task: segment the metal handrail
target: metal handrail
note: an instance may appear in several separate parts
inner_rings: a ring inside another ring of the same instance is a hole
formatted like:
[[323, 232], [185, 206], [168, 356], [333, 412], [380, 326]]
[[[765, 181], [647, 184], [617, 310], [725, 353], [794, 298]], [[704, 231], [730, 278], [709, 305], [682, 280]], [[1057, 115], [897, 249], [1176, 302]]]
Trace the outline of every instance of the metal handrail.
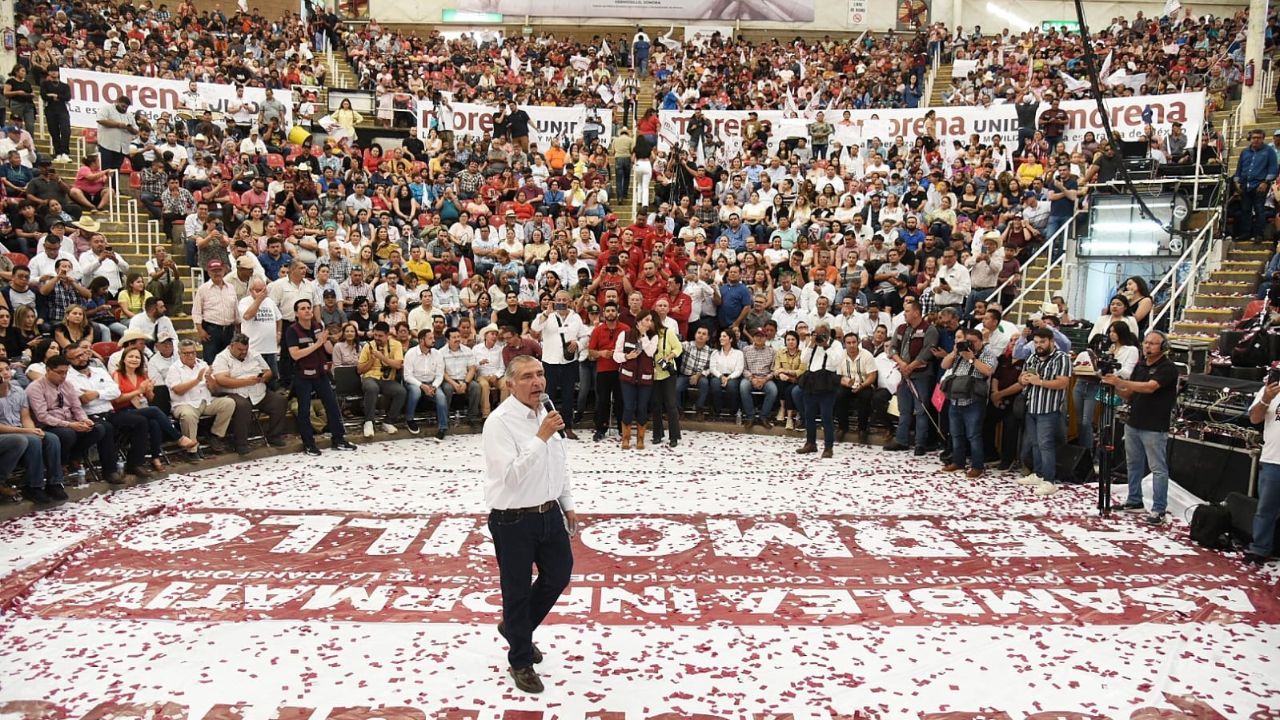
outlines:
[[1175, 262], [1174, 265], [1150, 291], [1150, 296], [1154, 297], [1170, 283], [1177, 266], [1186, 261], [1193, 252], [1198, 249], [1204, 238], [1205, 231], [1212, 228], [1217, 219], [1221, 214], [1221, 209], [1217, 209], [1214, 213], [1210, 220], [1197, 234], [1195, 238], [1185, 249]]
[[[1156, 328], [1160, 322], [1170, 315], [1177, 305], [1179, 298], [1187, 294], [1189, 290], [1193, 293], [1199, 282], [1199, 269], [1213, 255], [1206, 247], [1188, 270], [1185, 281], [1181, 286], [1171, 290], [1169, 299], [1152, 319], [1151, 326]], [[1218, 209], [1175, 263], [1151, 292], [1151, 296], [1155, 297], [1166, 285], [1172, 286], [1176, 285], [1178, 271], [1188, 256], [1207, 242], [1211, 244], [1215, 239], [1212, 231], [1222, 214], [1222, 210]]]
[[1046, 267], [1045, 272], [1039, 275], [1014, 298], [1004, 310], [1009, 310], [1021, 303], [1025, 302], [1028, 296], [1034, 291], [1041, 281], [1045, 281], [1045, 301], [1049, 301], [1051, 298], [1048, 281], [1049, 277], [1053, 270], [1064, 263], [1068, 255], [1064, 252], [1055, 260]]
[[[1054, 266], [1052, 259], [1052, 249], [1054, 245], [1054, 240], [1061, 234], [1068, 232], [1068, 229], [1073, 227], [1078, 216], [1087, 211], [1084, 207], [1078, 207], [1070, 220], [1058, 229], [1053, 236], [1045, 240], [1039, 248], [1023, 263], [1022, 267], [1028, 266], [1043, 253], [1048, 251], [1050, 259], [1050, 267]], [[1014, 280], [1012, 275], [998, 286], [985, 298], [985, 302], [989, 303], [999, 298], [1004, 289]], [[1021, 269], [1014, 275], [1021, 275]]]

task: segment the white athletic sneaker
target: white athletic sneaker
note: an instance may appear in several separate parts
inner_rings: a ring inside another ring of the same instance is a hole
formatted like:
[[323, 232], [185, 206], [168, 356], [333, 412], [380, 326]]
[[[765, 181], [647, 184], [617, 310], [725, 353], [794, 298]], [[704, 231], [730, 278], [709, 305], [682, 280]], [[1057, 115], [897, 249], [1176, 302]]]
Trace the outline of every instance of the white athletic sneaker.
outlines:
[[387, 423], [382, 423], [381, 428], [384, 433], [389, 434], [394, 434], [397, 432], [397, 428], [393, 424]]
[[374, 423], [371, 421], [366, 421], [363, 425], [363, 437], [368, 438], [372, 438], [374, 435]]
[[1041, 484], [1045, 481], [1041, 477], [1034, 473], [1021, 477], [1015, 479], [1015, 482], [1020, 485], [1027, 486], [1036, 486]]
[[64, 163], [73, 161], [69, 155], [64, 154], [60, 154], [55, 157], [55, 162], [62, 162]]
[[1056, 493], [1059, 489], [1057, 485], [1051, 482], [1043, 481], [1035, 489], [1035, 494], [1043, 498]]

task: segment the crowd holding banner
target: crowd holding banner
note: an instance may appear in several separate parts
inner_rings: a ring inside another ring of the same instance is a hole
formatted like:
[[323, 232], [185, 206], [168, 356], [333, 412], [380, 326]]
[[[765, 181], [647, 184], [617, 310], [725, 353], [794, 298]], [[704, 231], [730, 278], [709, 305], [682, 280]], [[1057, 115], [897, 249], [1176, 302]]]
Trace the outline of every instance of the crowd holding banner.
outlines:
[[[1151, 124], [1159, 136], [1167, 136], [1174, 122], [1181, 122], [1191, 144], [1196, 143], [1205, 117], [1205, 96], [1203, 92], [1105, 99], [1113, 129], [1124, 139], [1136, 139], [1145, 131], [1144, 111], [1151, 110]], [[833, 140], [844, 145], [859, 144], [876, 137], [887, 143], [903, 136], [909, 144], [925, 133], [929, 121], [920, 109], [823, 109], [826, 121], [836, 126]], [[1012, 103], [987, 107], [975, 106], [933, 108], [934, 136], [945, 143], [956, 140], [966, 141], [974, 133], [987, 140], [998, 133], [1006, 145], [1017, 146], [1018, 119]], [[1097, 106], [1092, 100], [1073, 100], [1060, 103], [1070, 118], [1063, 140], [1071, 145], [1081, 142], [1086, 131], [1100, 137], [1105, 132]], [[782, 139], [808, 136], [806, 128], [818, 110], [812, 109], [798, 115], [782, 110], [754, 110], [761, 121], [772, 123], [771, 152]], [[712, 126], [711, 136], [720, 139], [729, 153], [736, 154], [740, 150], [742, 129], [751, 111], [745, 110], [703, 111]], [[686, 123], [693, 111], [661, 111], [660, 148], [684, 141]], [[1042, 104], [1041, 111], [1049, 108]]]
[[[62, 70], [62, 79], [72, 88], [68, 109], [73, 127], [96, 128], [99, 107], [122, 94], [129, 96], [133, 102], [131, 109], [136, 114], [154, 120], [164, 113], [174, 113], [183, 108], [181, 97], [188, 89], [188, 81], [99, 72], [66, 68]], [[202, 97], [212, 110], [225, 113], [228, 104], [236, 98], [237, 85], [198, 82], [197, 87]], [[266, 89], [259, 87], [244, 86], [244, 99], [259, 105], [265, 101]], [[292, 109], [287, 101], [285, 105], [286, 120], [285, 127], [292, 126]]]
[[[581, 105], [570, 107], [550, 107], [531, 105], [519, 106], [530, 116], [531, 122], [530, 142], [545, 150], [553, 142], [561, 142], [583, 135], [583, 127], [590, 118], [597, 118], [603, 129], [599, 137], [606, 142], [613, 136], [613, 117], [611, 111], [591, 109]], [[452, 112], [449, 117], [434, 125], [432, 121], [436, 114], [437, 105], [429, 100], [418, 103], [418, 128], [424, 135], [429, 128], [436, 127], [442, 130], [450, 130], [457, 136], [480, 138], [492, 134], [494, 115], [498, 114], [499, 108], [490, 105], [469, 103], [455, 103], [440, 106], [449, 108]]]

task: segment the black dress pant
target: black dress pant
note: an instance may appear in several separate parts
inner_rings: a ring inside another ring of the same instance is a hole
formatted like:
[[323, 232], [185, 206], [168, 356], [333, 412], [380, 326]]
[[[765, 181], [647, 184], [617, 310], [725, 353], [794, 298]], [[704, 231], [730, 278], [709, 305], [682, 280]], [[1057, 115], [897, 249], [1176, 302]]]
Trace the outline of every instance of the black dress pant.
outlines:
[[[510, 646], [508, 653], [509, 664], [516, 668], [531, 667], [533, 663], [533, 634], [543, 621], [569, 583], [573, 562], [570, 540], [559, 504], [553, 503], [551, 509], [544, 513], [491, 510], [488, 522], [499, 568], [502, 597], [504, 630]], [[538, 569], [537, 580], [532, 577], [532, 566]]]
[[546, 379], [546, 392], [562, 415], [566, 425], [565, 430], [571, 430], [573, 426], [574, 409], [576, 405], [576, 385], [578, 378], [578, 362], [575, 360], [568, 363], [556, 364], [543, 362]]
[[664, 413], [670, 429], [671, 440], [679, 440], [681, 436], [680, 421], [681, 405], [677, 397], [675, 376], [670, 376], [663, 380], [655, 380], [652, 385], [651, 406], [650, 418], [653, 424], [653, 442], [660, 442], [664, 435]]
[[[126, 461], [128, 466], [137, 467], [145, 465], [149, 450], [150, 426], [145, 416], [139, 413], [129, 412], [112, 412], [104, 417], [109, 426], [99, 447], [104, 472], [111, 472], [115, 468], [116, 444], [116, 437], [127, 438], [129, 442], [126, 451]], [[106, 444], [110, 440], [110, 454], [112, 461], [112, 470], [107, 469]]]
[[850, 415], [856, 413], [858, 420], [858, 431], [868, 431], [870, 427], [870, 419], [875, 389], [874, 385], [864, 385], [855, 393], [849, 388], [841, 387], [837, 393], [835, 408], [835, 417], [839, 430], [843, 432], [850, 430]]
[[[598, 371], [596, 378], [596, 403], [594, 417], [594, 428], [596, 432], [603, 433], [607, 431], [611, 424], [617, 425], [620, 421], [622, 403], [621, 388], [618, 371]], [[611, 412], [613, 416], [611, 421]]]
[[45, 103], [45, 115], [54, 155], [70, 155], [71, 126], [68, 108], [65, 103]]

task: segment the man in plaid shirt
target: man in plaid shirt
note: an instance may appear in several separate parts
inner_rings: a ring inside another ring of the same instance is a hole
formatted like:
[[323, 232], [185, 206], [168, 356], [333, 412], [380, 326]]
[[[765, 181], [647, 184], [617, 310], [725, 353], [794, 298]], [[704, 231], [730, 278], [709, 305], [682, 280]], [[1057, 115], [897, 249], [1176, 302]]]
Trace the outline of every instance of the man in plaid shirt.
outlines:
[[684, 396], [691, 385], [697, 387], [697, 396], [694, 409], [700, 418], [704, 414], [709, 395], [710, 386], [707, 374], [713, 350], [708, 343], [710, 336], [709, 330], [705, 327], [699, 327], [696, 332], [694, 339], [683, 343], [680, 372], [676, 380], [677, 403], [682, 405]]

